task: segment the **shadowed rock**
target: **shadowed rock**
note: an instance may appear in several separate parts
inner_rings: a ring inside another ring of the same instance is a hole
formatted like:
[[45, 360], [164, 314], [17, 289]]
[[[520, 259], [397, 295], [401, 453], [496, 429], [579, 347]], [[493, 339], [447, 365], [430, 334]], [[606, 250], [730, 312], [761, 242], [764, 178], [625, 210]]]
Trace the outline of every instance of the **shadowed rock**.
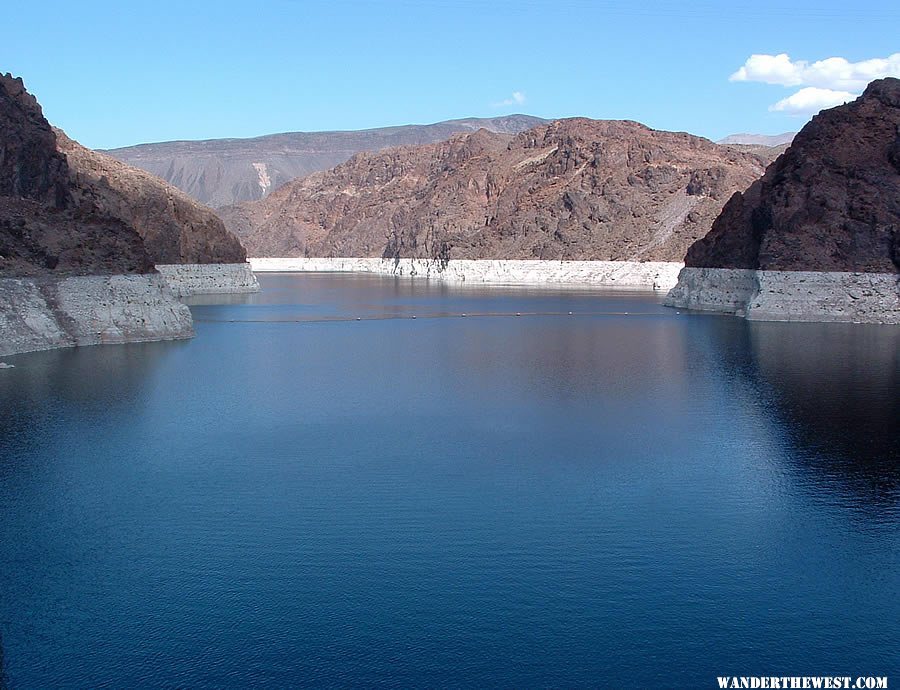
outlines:
[[763, 177], [728, 202], [709, 234], [690, 248], [684, 261], [688, 267], [753, 269], [791, 271], [851, 271], [894, 274], [900, 271], [900, 79], [888, 78], [872, 82], [861, 97], [851, 103], [821, 112], [802, 129], [786, 152], [767, 170]]
[[77, 197], [91, 203], [107, 215], [117, 218], [135, 228], [144, 240], [148, 251], [155, 264], [208, 263], [239, 263], [246, 260], [246, 254], [238, 239], [226, 230], [222, 222], [214, 212], [163, 180], [102, 153], [85, 148], [56, 129], [57, 147], [67, 160], [71, 179]]

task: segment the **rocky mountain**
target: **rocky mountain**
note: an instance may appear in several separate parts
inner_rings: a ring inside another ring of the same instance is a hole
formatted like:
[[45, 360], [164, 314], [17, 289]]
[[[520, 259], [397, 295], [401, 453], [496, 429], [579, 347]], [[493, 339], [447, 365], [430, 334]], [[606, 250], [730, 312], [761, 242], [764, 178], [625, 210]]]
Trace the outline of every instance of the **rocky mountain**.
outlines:
[[719, 144], [731, 144], [757, 146], [775, 147], [791, 143], [797, 132], [785, 132], [785, 133], [774, 135], [767, 135], [746, 133], [742, 133], [730, 135], [718, 141]]
[[163, 180], [144, 171], [125, 164], [111, 156], [85, 148], [56, 128], [56, 146], [67, 160], [72, 192], [79, 202], [93, 206], [109, 217], [117, 218], [138, 231], [154, 264], [215, 263], [240, 263], [246, 260], [246, 254], [238, 239], [226, 230], [222, 222], [214, 212]]
[[137, 230], [122, 218], [111, 214], [89, 190], [79, 185], [78, 175], [70, 170], [68, 159], [57, 147], [57, 138], [34, 97], [27, 93], [20, 78], [0, 74], [0, 356], [59, 347], [192, 337], [191, 312], [174, 298], [163, 277], [155, 272], [152, 258]]
[[672, 306], [729, 312], [760, 320], [837, 321], [900, 324], [900, 79], [888, 78], [872, 82], [856, 101], [818, 113], [798, 134], [787, 151], [768, 168], [764, 176], [728, 202], [707, 236], [690, 247], [676, 286], [669, 292], [666, 302]]
[[511, 115], [497, 118], [474, 118], [454, 120], [425, 125], [412, 125], [352, 131], [282, 133], [247, 139], [219, 139], [200, 141], [181, 141], [145, 144], [107, 151], [115, 158], [159, 176], [201, 202], [213, 207], [260, 199], [290, 180], [318, 171], [326, 170], [347, 160], [358, 152], [379, 150], [390, 147], [426, 144], [445, 140], [455, 134], [475, 131], [482, 128], [499, 133], [517, 133], [544, 121], [538, 118], [524, 115]]
[[788, 150], [748, 189], [730, 200], [706, 237], [694, 244], [686, 255], [687, 266], [794, 271], [856, 271], [891, 274], [900, 271], [900, 79], [888, 78], [872, 82], [857, 101], [820, 112], [799, 132]]
[[140, 273], [152, 271], [153, 263], [138, 232], [122, 220], [109, 216], [82, 195], [73, 183], [66, 158], [58, 149], [55, 135], [35, 98], [26, 91], [21, 80], [8, 75], [0, 75], [0, 276], [32, 275], [51, 272], [59, 274], [118, 273]]
[[720, 146], [690, 134], [656, 131], [631, 121], [599, 121], [577, 118], [546, 123], [515, 135], [492, 133], [484, 129], [439, 143], [358, 154], [340, 166], [288, 183], [265, 199], [221, 209], [227, 226], [242, 238], [250, 256], [309, 256], [410, 257], [442, 260], [470, 258], [523, 259], [568, 259], [681, 261], [689, 245], [704, 235], [728, 198], [764, 173], [765, 163], [758, 155]]

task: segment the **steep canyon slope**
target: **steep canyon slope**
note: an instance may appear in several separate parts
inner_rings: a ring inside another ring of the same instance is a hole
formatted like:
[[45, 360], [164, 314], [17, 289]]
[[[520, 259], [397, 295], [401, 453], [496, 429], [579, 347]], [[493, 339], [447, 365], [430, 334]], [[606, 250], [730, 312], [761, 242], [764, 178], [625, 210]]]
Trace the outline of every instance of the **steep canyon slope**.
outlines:
[[765, 160], [757, 154], [718, 145], [690, 134], [656, 131], [631, 121], [599, 121], [577, 118], [546, 123], [515, 135], [479, 131], [434, 144], [359, 154], [340, 166], [290, 182], [265, 199], [220, 209], [227, 226], [243, 240], [250, 256], [364, 257], [450, 259], [527, 259], [681, 261], [688, 246], [704, 235], [728, 198], [764, 173]]
[[900, 79], [887, 78], [873, 82], [855, 102], [820, 112], [799, 132], [788, 150], [767, 171], [765, 175], [728, 203], [709, 234], [690, 248], [686, 260], [687, 266], [796, 271], [854, 271], [895, 273], [900, 269]]
[[133, 226], [102, 208], [74, 179], [65, 155], [57, 149], [57, 139], [35, 98], [26, 91], [20, 78], [0, 74], [0, 356], [57, 347], [191, 337], [193, 333], [190, 311], [170, 294], [162, 277], [154, 272], [153, 261], [140, 234]]
[[108, 215], [119, 219], [136, 229], [143, 239], [155, 264], [210, 263], [239, 263], [246, 260], [246, 254], [238, 239], [226, 230], [222, 222], [214, 212], [163, 180], [140, 169], [127, 165], [108, 155], [85, 148], [56, 129], [57, 146], [67, 160], [73, 190], [80, 200], [89, 203]]
[[122, 220], [103, 213], [90, 199], [86, 199], [72, 181], [66, 157], [57, 149], [56, 135], [46, 120], [36, 99], [26, 91], [21, 79], [0, 74], [0, 276], [34, 275], [50, 272], [70, 275], [96, 273], [144, 273], [152, 271], [153, 263], [138, 232]]

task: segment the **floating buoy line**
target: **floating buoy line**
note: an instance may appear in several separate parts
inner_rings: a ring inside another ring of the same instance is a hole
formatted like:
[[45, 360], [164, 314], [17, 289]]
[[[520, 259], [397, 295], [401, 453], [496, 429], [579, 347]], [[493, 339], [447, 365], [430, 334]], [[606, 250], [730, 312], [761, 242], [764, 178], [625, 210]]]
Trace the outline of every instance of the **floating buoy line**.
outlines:
[[415, 320], [420, 319], [427, 320], [465, 318], [484, 318], [559, 317], [563, 316], [576, 317], [610, 317], [633, 316], [673, 317], [681, 314], [678, 312], [669, 313], [651, 312], [613, 311], [567, 312], [546, 311], [548, 312], [493, 312], [475, 313], [469, 312], [428, 314], [353, 316], [319, 317], [288, 319], [224, 319], [194, 318], [194, 322], [209, 323], [279, 323], [302, 324], [343, 323], [349, 322], [374, 321]]

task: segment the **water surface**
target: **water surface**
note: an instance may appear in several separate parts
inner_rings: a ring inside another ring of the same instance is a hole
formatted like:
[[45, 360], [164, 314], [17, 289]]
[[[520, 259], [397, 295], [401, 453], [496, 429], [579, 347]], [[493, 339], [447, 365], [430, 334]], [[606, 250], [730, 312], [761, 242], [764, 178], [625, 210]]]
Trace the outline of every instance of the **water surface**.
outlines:
[[5, 676], [12, 687], [223, 687], [320, 685], [714, 687], [717, 675], [900, 675], [900, 329], [882, 326], [765, 324], [663, 308], [653, 293], [453, 287], [371, 275], [265, 275], [262, 293], [194, 304], [197, 337], [192, 341], [60, 350], [8, 358], [17, 368], [0, 372], [0, 627]]

